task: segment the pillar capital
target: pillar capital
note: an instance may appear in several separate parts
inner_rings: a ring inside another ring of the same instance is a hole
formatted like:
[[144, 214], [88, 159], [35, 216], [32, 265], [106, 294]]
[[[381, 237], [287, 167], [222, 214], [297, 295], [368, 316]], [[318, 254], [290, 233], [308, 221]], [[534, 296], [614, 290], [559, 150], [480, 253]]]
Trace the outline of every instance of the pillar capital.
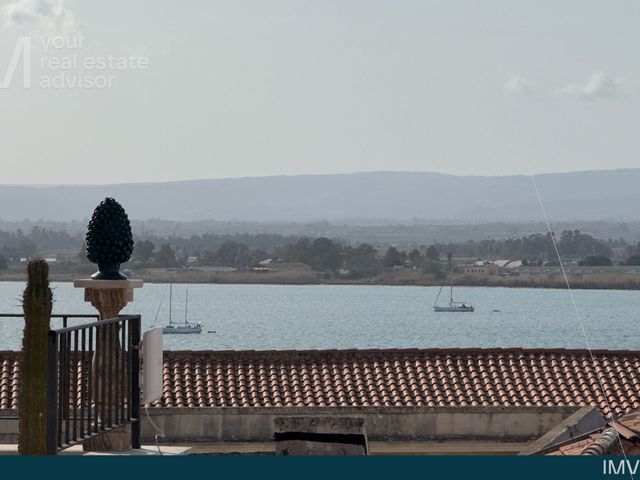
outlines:
[[120, 312], [129, 302], [133, 301], [133, 292], [135, 288], [141, 288], [143, 285], [143, 281], [138, 279], [130, 280], [107, 280], [79, 279], [74, 281], [74, 287], [79, 288], [84, 288], [84, 298], [86, 302], [90, 302], [93, 307], [98, 311], [102, 320], [110, 318], [116, 317]]

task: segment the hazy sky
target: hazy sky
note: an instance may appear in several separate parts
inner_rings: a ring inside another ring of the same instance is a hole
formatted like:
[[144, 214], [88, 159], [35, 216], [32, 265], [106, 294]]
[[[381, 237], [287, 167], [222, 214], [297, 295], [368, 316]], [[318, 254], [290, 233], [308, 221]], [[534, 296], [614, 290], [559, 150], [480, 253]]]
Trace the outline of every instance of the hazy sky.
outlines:
[[[407, 170], [488, 175], [640, 166], [640, 3], [636, 1], [386, 1], [364, 0], [285, 1], [47, 0], [0, 0], [0, 82], [5, 78], [21, 36], [31, 35], [31, 89], [23, 88], [23, 51], [9, 86], [0, 90], [0, 183], [94, 183], [379, 170]], [[81, 88], [71, 83], [52, 89], [56, 77], [99, 83], [111, 75], [111, 85], [104, 88]], [[111, 56], [113, 62], [142, 62], [140, 69], [124, 63], [100, 70], [94, 67]], [[54, 48], [56, 34], [71, 42], [64, 48]], [[82, 65], [59, 66], [74, 55]]]

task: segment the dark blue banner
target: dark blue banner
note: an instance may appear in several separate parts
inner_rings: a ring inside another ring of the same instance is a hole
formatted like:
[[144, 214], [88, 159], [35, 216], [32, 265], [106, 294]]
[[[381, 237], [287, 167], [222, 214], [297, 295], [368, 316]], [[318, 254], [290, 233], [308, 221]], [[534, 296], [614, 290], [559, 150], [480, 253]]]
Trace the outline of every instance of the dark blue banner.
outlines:
[[98, 457], [79, 457], [60, 456], [56, 457], [0, 457], [0, 479], [53, 478], [67, 479], [78, 478], [120, 480], [134, 478], [143, 480], [160, 479], [172, 480], [203, 479], [258, 479], [270, 478], [299, 480], [376, 479], [394, 480], [487, 478], [492, 480], [557, 479], [569, 480], [633, 478], [640, 474], [640, 457], [507, 457], [494, 456], [486, 457], [454, 457], [450, 456], [434, 457], [315, 457], [225, 456], [126, 457], [120, 456]]

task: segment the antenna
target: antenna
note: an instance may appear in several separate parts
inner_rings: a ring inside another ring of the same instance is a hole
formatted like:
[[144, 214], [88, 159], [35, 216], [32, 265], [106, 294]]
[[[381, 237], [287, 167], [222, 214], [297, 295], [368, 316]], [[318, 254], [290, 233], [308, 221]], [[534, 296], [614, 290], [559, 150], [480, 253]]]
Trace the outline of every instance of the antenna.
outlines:
[[162, 398], [163, 382], [163, 331], [162, 327], [156, 327], [144, 333], [142, 349], [143, 351], [143, 376], [142, 380], [143, 388], [143, 405]]
[[172, 283], [170, 283], [169, 286], [169, 324], [172, 325]]

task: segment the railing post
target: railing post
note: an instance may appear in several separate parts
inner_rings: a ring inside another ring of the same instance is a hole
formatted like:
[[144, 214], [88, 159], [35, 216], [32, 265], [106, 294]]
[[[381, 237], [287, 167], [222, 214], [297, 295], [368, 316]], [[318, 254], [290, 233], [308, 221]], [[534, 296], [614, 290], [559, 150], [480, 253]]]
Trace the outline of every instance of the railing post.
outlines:
[[138, 315], [131, 318], [130, 322], [131, 334], [131, 345], [129, 345], [129, 353], [131, 360], [131, 387], [129, 399], [131, 403], [131, 411], [132, 421], [131, 425], [132, 443], [132, 448], [137, 449], [141, 449], [141, 429], [140, 406], [140, 352], [141, 326], [141, 317]]
[[47, 441], [47, 455], [55, 455], [57, 452], [58, 436], [58, 369], [58, 336], [56, 332], [49, 330], [47, 341]]

